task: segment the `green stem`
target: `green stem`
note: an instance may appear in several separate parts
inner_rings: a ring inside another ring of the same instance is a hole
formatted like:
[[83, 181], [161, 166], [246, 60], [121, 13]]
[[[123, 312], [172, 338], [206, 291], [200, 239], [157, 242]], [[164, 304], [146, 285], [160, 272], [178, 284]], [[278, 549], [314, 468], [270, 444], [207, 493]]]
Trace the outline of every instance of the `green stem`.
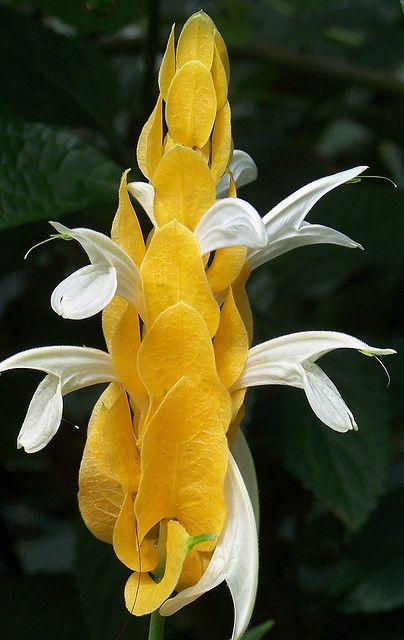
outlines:
[[159, 614], [158, 608], [151, 614], [150, 618], [150, 622], [148, 640], [162, 640], [164, 636], [164, 630], [165, 618]]

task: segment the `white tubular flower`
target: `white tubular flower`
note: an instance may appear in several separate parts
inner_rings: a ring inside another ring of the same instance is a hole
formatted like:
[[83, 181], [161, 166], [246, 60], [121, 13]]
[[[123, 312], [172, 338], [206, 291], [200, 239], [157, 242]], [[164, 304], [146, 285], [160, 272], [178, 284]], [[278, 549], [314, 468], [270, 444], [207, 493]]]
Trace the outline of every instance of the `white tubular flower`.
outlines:
[[256, 247], [265, 247], [268, 242], [266, 230], [261, 218], [256, 210], [247, 202], [238, 198], [226, 198], [216, 202], [203, 216], [195, 228], [194, 235], [199, 244], [202, 256], [219, 248], [235, 246]]
[[319, 179], [301, 188], [282, 201], [264, 216], [262, 220], [266, 228], [269, 241], [266, 247], [251, 249], [247, 256], [251, 269], [255, 268], [268, 261], [288, 251], [301, 246], [321, 243], [341, 245], [350, 248], [363, 248], [360, 244], [354, 241], [347, 236], [331, 228], [317, 224], [310, 224], [304, 220], [314, 205], [327, 193], [333, 189], [355, 178], [369, 167], [359, 166], [354, 168]]
[[17, 448], [23, 447], [27, 453], [34, 453], [45, 447], [58, 430], [61, 421], [63, 404], [62, 396], [86, 386], [112, 381], [117, 379], [114, 372], [109, 354], [96, 349], [83, 347], [61, 346], [52, 346], [27, 350], [12, 356], [0, 363], [0, 373], [12, 369], [31, 369], [43, 371], [47, 374], [34, 393], [25, 418], [17, 439]]
[[154, 204], [155, 188], [149, 183], [140, 181], [138, 182], [134, 182], [128, 183], [127, 188], [128, 190], [135, 198], [140, 204], [148, 216], [154, 227], [157, 229], [158, 225], [154, 215]]
[[[239, 188], [248, 184], [256, 180], [258, 173], [256, 164], [249, 154], [241, 150], [235, 149], [231, 160], [228, 169], [232, 175], [236, 188]], [[224, 197], [229, 193], [230, 181], [229, 173], [225, 173], [220, 179], [217, 185], [216, 190], [217, 197], [220, 198]]]
[[165, 602], [160, 608], [160, 615], [169, 616], [226, 580], [231, 593], [235, 612], [233, 631], [230, 640], [239, 640], [244, 633], [249, 623], [253, 610], [257, 588], [258, 570], [258, 544], [256, 523], [249, 495], [239, 470], [231, 454], [229, 454], [229, 463], [225, 483], [227, 502], [227, 517], [224, 530], [218, 542], [208, 566], [200, 580], [194, 586], [187, 588]]
[[322, 369], [315, 364], [317, 359], [335, 349], [345, 348], [354, 349], [368, 356], [378, 356], [394, 354], [395, 350], [374, 348], [359, 340], [343, 333], [324, 331], [308, 331], [284, 336], [267, 341], [250, 349], [243, 373], [232, 390], [255, 386], [272, 384], [292, 386], [304, 389], [309, 403], [313, 411], [323, 423], [340, 433], [358, 428], [353, 416], [335, 386]]
[[70, 229], [58, 222], [49, 222], [57, 231], [78, 241], [86, 252], [91, 264], [84, 267], [71, 274], [56, 287], [51, 296], [51, 305], [53, 310], [63, 318], [74, 319], [81, 319], [88, 318], [103, 310], [115, 295], [119, 295], [134, 305], [140, 315], [143, 315], [143, 296], [140, 276], [138, 268], [124, 250], [107, 236], [94, 230], [82, 228]]

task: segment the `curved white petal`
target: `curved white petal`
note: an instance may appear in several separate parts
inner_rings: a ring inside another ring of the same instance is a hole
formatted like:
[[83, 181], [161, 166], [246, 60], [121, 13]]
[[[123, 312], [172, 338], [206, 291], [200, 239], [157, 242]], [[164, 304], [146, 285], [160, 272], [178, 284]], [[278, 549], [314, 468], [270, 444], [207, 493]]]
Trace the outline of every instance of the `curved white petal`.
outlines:
[[138, 181], [140, 182], [134, 182], [128, 183], [127, 188], [128, 190], [135, 198], [140, 204], [148, 216], [154, 227], [158, 227], [154, 214], [154, 201], [155, 191], [153, 186], [149, 183]]
[[23, 447], [27, 453], [33, 453], [38, 451], [46, 446], [58, 430], [62, 416], [63, 403], [60, 378], [49, 373], [39, 385], [31, 401], [25, 418], [17, 439], [17, 448]]
[[317, 359], [334, 349], [345, 348], [354, 349], [366, 355], [389, 355], [396, 352], [391, 349], [380, 349], [371, 347], [362, 341], [343, 333], [323, 331], [309, 331], [282, 336], [265, 342], [250, 349], [243, 373], [233, 387], [233, 390], [253, 386], [273, 384], [292, 386], [299, 388], [304, 388], [309, 402], [314, 412], [325, 424], [338, 431], [342, 432], [357, 428], [354, 418], [334, 385], [322, 370], [314, 364]]
[[322, 422], [334, 430], [342, 433], [353, 429], [358, 430], [356, 422], [352, 413], [347, 406], [336, 387], [323, 370], [314, 363], [310, 363], [310, 365], [303, 367], [303, 373], [302, 375], [303, 385], [308, 401], [313, 411]]
[[[228, 169], [232, 173], [233, 179], [237, 188], [244, 186], [256, 180], [258, 174], [257, 167], [253, 159], [244, 151], [235, 149], [231, 160]], [[216, 190], [218, 199], [227, 195], [229, 190], [230, 182], [229, 174], [227, 173], [222, 176], [217, 185]]]
[[202, 577], [197, 584], [179, 593], [165, 602], [160, 608], [160, 613], [164, 616], [171, 615], [217, 585], [226, 580], [232, 595], [235, 613], [233, 632], [230, 640], [239, 640], [248, 626], [253, 609], [256, 595], [258, 572], [258, 545], [256, 525], [253, 511], [250, 499], [242, 477], [232, 456], [229, 453], [229, 464], [225, 482], [228, 512], [225, 527], [206, 570]]
[[332, 331], [307, 331], [298, 332], [278, 337], [257, 345], [250, 349], [243, 374], [248, 369], [256, 367], [278, 367], [282, 362], [291, 363], [299, 363], [309, 360], [313, 362], [332, 350], [344, 348], [353, 349], [373, 355], [380, 356], [394, 354], [395, 350], [372, 347], [361, 340], [344, 333]]
[[116, 374], [113, 369], [110, 355], [100, 350], [85, 347], [63, 346], [51, 346], [31, 349], [21, 352], [10, 357], [0, 363], [0, 373], [12, 369], [32, 369], [46, 372], [59, 378], [61, 382], [63, 395], [83, 387], [95, 384], [117, 380]]
[[99, 263], [96, 265], [88, 265], [78, 270], [69, 276], [58, 285], [54, 290], [51, 296], [51, 307], [56, 313], [64, 318], [75, 319], [81, 319], [88, 318], [103, 310], [115, 295], [117, 288], [117, 284], [116, 269], [107, 263]]
[[247, 441], [241, 429], [239, 427], [236, 432], [235, 438], [231, 448], [231, 452], [243, 479], [250, 498], [257, 526], [257, 531], [259, 531], [260, 510], [259, 503], [259, 492], [256, 472], [253, 458]]
[[109, 354], [96, 349], [92, 349], [84, 347], [55, 346], [27, 350], [10, 357], [0, 363], [0, 373], [8, 370], [25, 368], [43, 371], [48, 374], [39, 385], [33, 396], [17, 440], [17, 447], [24, 447], [28, 453], [35, 452], [43, 448], [50, 440], [59, 428], [62, 412], [62, 396], [83, 387], [117, 380]]
[[[142, 316], [144, 312], [142, 287], [139, 269], [123, 249], [107, 236], [94, 230], [82, 228], [71, 229], [58, 222], [49, 222], [59, 233], [70, 236], [79, 242], [88, 256], [97, 273], [106, 273], [111, 266], [116, 270], [116, 293], [133, 304]], [[91, 291], [94, 296], [93, 302], [90, 301], [90, 294], [87, 295], [85, 302], [88, 306], [89, 312], [93, 309], [100, 308], [105, 291], [105, 287], [97, 287], [93, 284]], [[83, 315], [79, 318], [91, 317]], [[76, 306], [80, 305], [79, 299]]]
[[252, 269], [288, 251], [301, 246], [320, 243], [330, 243], [352, 248], [363, 248], [360, 244], [354, 241], [347, 236], [337, 231], [321, 225], [311, 225], [303, 220], [320, 198], [333, 189], [355, 178], [367, 168], [366, 166], [359, 166], [354, 168], [331, 175], [312, 182], [296, 191], [278, 204], [263, 217], [269, 239], [268, 247], [260, 250], [251, 250], [248, 254], [248, 261]]
[[258, 212], [247, 202], [238, 198], [226, 198], [216, 202], [203, 216], [195, 228], [194, 235], [199, 244], [202, 256], [217, 249], [231, 246], [264, 247], [268, 241], [266, 231]]

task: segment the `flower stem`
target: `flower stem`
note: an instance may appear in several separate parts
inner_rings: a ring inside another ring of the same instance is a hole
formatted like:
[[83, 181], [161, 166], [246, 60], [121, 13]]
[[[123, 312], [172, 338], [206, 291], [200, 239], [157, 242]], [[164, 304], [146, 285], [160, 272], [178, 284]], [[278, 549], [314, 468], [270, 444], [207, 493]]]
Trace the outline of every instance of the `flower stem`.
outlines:
[[148, 640], [162, 640], [164, 636], [164, 630], [165, 618], [159, 614], [158, 608], [150, 615], [150, 622]]

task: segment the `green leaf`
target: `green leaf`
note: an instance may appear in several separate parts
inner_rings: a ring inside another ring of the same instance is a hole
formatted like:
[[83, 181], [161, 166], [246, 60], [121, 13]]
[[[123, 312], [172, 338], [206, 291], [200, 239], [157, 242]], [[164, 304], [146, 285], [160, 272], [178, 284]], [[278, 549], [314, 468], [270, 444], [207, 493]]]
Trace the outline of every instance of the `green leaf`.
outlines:
[[275, 621], [269, 620], [265, 622], [258, 625], [253, 628], [248, 630], [244, 635], [242, 640], [260, 640], [265, 637], [266, 633], [273, 627]]
[[8, 64], [3, 64], [0, 76], [0, 92], [5, 103], [20, 116], [28, 120], [73, 126], [94, 125], [113, 138], [113, 122], [120, 105], [118, 85], [115, 73], [108, 60], [94, 48], [45, 28], [32, 18], [0, 6], [0, 58]]
[[340, 600], [340, 606], [346, 613], [377, 613], [389, 611], [404, 605], [403, 577], [404, 573], [404, 491], [400, 489], [384, 497], [379, 508], [371, 518], [362, 531], [358, 533], [348, 551], [348, 558], [341, 564], [333, 582], [332, 595]]
[[[91, 640], [109, 640], [122, 637], [147, 638], [148, 616], [137, 618], [127, 611], [124, 602], [124, 585], [131, 572], [128, 568], [121, 564], [115, 555], [112, 546], [95, 539], [89, 531], [85, 528], [81, 521], [78, 525], [78, 535], [76, 581], [81, 599], [82, 609]], [[127, 625], [130, 625], [124, 634]]]
[[267, 409], [271, 422], [267, 427], [272, 450], [290, 472], [301, 480], [305, 486], [326, 503], [333, 511], [352, 530], [358, 529], [364, 522], [376, 504], [376, 500], [383, 488], [385, 470], [389, 457], [389, 432], [388, 428], [389, 408], [387, 403], [382, 372], [378, 373], [376, 360], [361, 361], [359, 355], [352, 353], [330, 355], [322, 359], [319, 363], [336, 385], [356, 418], [359, 428], [358, 432], [337, 433], [319, 422], [309, 408], [306, 399], [300, 390], [288, 389], [278, 395], [282, 397], [282, 405], [278, 410], [271, 405]]
[[0, 146], [2, 150], [3, 170], [0, 177], [0, 229], [43, 219], [52, 219], [81, 208], [99, 203], [112, 202], [116, 199], [121, 170], [117, 165], [103, 155], [99, 150], [84, 142], [70, 131], [58, 129], [39, 124], [24, 122], [5, 114], [0, 114]]

